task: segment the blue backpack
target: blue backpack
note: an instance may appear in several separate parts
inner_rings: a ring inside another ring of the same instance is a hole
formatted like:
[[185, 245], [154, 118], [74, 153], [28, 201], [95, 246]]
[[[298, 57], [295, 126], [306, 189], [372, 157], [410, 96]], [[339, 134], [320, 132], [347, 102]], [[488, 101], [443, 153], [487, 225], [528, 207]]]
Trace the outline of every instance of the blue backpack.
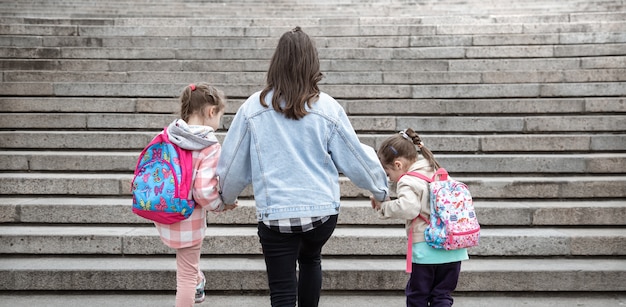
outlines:
[[185, 219], [191, 215], [196, 204], [189, 196], [192, 183], [193, 171], [193, 163], [192, 152], [181, 148], [169, 141], [166, 128], [157, 135], [143, 150], [139, 157], [135, 170], [131, 186], [131, 190], [133, 197], [132, 212], [142, 217], [163, 224], [172, 224]]

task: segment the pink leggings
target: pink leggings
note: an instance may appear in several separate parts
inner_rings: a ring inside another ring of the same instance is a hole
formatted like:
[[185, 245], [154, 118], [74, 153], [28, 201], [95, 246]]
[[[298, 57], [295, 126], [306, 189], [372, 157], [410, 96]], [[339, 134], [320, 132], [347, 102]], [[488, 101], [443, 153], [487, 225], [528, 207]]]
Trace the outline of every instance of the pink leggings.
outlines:
[[201, 281], [201, 274], [199, 269], [199, 265], [202, 243], [201, 241], [199, 244], [186, 248], [177, 249], [176, 256], [177, 268], [176, 279], [177, 277], [176, 307], [190, 307], [194, 305], [196, 285]]

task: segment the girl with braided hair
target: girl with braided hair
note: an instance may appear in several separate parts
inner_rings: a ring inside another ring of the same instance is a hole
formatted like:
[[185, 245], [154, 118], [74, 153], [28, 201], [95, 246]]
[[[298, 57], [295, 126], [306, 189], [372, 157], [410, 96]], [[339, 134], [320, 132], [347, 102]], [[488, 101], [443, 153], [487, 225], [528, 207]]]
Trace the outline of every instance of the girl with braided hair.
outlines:
[[[452, 306], [453, 300], [451, 294], [457, 286], [461, 265], [461, 261], [469, 259], [467, 249], [446, 250], [433, 248], [425, 242], [424, 232], [427, 226], [430, 215], [429, 194], [428, 182], [415, 176], [404, 176], [408, 172], [417, 172], [431, 179], [440, 166], [433, 154], [424, 144], [422, 140], [416, 132], [409, 128], [385, 140], [378, 149], [377, 155], [390, 181], [395, 182], [397, 198], [382, 202], [372, 199], [372, 208], [377, 211], [380, 218], [386, 219], [391, 218], [406, 220], [407, 235], [412, 232], [408, 258], [407, 271], [410, 275], [405, 291], [407, 306], [412, 307], [433, 307]], [[425, 220], [419, 219], [418, 215], [426, 216]]]

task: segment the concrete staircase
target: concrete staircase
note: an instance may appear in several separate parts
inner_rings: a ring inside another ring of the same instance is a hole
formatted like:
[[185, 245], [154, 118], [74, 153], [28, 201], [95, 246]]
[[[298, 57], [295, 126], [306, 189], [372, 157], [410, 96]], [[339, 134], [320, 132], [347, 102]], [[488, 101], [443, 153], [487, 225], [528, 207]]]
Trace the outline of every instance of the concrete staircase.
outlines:
[[[483, 229], [481, 245], [470, 250], [471, 260], [464, 263], [456, 297], [458, 306], [625, 306], [626, 298], [626, 2], [618, 0], [570, 1], [354, 1], [211, 1], [119, 0], [115, 1], [29, 0], [0, 3], [0, 256], [0, 306], [173, 306], [175, 267], [173, 252], [162, 244], [153, 226], [130, 213], [130, 182], [138, 153], [161, 128], [177, 116], [176, 97], [187, 83], [207, 80], [223, 89], [230, 98], [220, 137], [224, 135], [235, 112], [246, 96], [261, 89], [271, 54], [280, 35], [297, 24], [315, 38], [326, 78], [320, 87], [342, 103], [362, 141], [375, 147], [393, 132], [409, 127], [416, 129], [452, 175], [470, 185]], [[366, 193], [342, 178], [343, 204], [338, 228], [324, 251], [324, 306], [402, 306], [406, 275], [403, 270], [405, 240], [401, 221], [379, 221], [370, 209]], [[211, 281], [207, 306], [269, 306], [263, 261], [256, 233], [251, 190], [244, 191], [241, 209], [210, 217], [201, 266]]]

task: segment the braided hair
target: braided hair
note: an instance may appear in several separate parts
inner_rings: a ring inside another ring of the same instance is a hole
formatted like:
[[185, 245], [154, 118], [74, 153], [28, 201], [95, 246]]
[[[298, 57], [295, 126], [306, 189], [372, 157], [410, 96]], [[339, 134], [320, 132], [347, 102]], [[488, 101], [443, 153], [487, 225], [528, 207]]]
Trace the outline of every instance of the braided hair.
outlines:
[[401, 157], [411, 161], [416, 161], [418, 156], [418, 152], [420, 152], [424, 158], [428, 161], [435, 170], [441, 167], [434, 157], [433, 153], [426, 147], [418, 134], [413, 129], [409, 128], [399, 132], [399, 133], [387, 139], [381, 144], [377, 153], [379, 159], [383, 165], [391, 165], [396, 158]]

